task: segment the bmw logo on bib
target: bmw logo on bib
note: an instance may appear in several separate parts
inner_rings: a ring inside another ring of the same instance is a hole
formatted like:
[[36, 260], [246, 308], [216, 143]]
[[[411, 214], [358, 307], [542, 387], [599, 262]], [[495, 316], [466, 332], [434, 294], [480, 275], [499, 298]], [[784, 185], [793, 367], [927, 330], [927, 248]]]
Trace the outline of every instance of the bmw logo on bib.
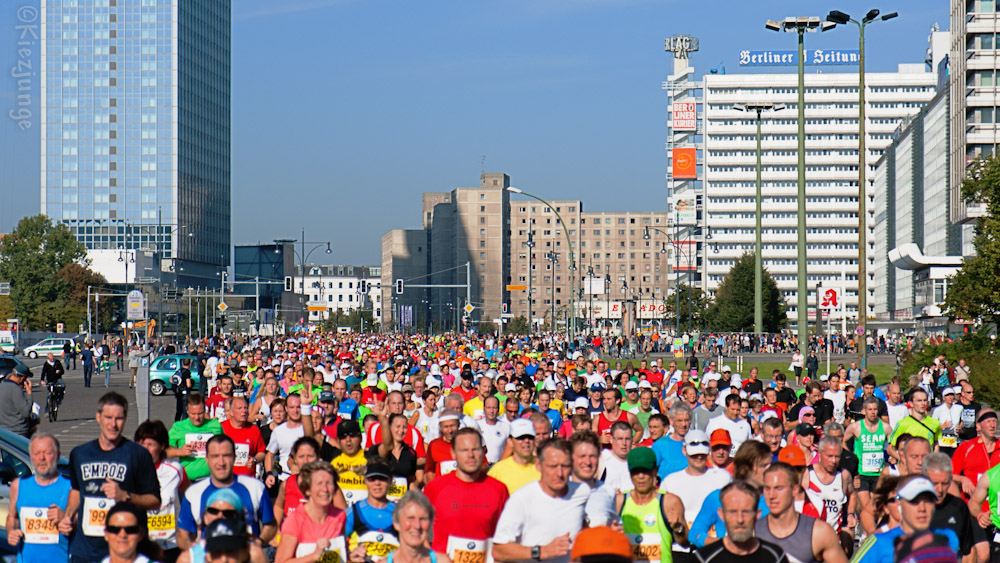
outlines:
[[473, 550], [475, 548], [476, 544], [474, 542], [470, 542], [466, 545], [469, 550]]
[[376, 539], [377, 542], [382, 542], [384, 538], [384, 535], [380, 533], [381, 534], [377, 534]]
[[42, 511], [39, 509], [35, 511], [35, 517], [41, 517], [42, 515]]
[[637, 535], [636, 537], [635, 535], [635, 544], [641, 544], [642, 542], [642, 537], [641, 535]]
[[103, 509], [107, 505], [106, 501], [102, 500], [101, 499], [98, 506]]

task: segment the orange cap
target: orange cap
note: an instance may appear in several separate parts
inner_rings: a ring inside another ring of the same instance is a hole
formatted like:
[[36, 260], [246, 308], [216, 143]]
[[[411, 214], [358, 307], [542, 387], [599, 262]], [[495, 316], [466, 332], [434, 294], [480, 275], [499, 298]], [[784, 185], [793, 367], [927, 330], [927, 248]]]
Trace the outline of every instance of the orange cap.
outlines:
[[796, 467], [803, 467], [807, 465], [806, 456], [800, 447], [792, 445], [788, 445], [780, 450], [778, 456], [778, 461], [783, 462]]
[[601, 526], [584, 529], [575, 538], [571, 553], [571, 558], [578, 561], [582, 556], [600, 555], [608, 555], [620, 557], [632, 561], [632, 549], [625, 535], [608, 527]]
[[732, 441], [729, 432], [723, 428], [715, 429], [710, 436], [710, 447], [714, 447], [718, 445], [723, 445], [732, 446]]

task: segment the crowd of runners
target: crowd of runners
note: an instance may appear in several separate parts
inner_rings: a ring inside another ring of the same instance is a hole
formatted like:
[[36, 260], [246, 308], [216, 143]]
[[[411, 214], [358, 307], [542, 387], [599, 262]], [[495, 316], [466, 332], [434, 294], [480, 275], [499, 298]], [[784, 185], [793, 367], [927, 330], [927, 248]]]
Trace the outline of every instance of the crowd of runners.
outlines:
[[[996, 449], [997, 412], [976, 402], [968, 366], [949, 368], [942, 357], [916, 375], [881, 386], [857, 366], [839, 366], [832, 374], [735, 372], [719, 361], [647, 360], [608, 365], [590, 343], [569, 343], [558, 337], [526, 337], [296, 334], [294, 338], [219, 338], [182, 347], [190, 354], [171, 381], [176, 407], [174, 420], [143, 420], [132, 435], [124, 436], [129, 400], [111, 390], [95, 405], [99, 437], [64, 453], [54, 436], [38, 432], [29, 443], [35, 475], [12, 482], [6, 529], [21, 562], [310, 562], [485, 563], [489, 561], [570, 561], [779, 562], [1000, 561], [1000, 453]], [[69, 455], [69, 479], [57, 470], [59, 455]], [[8, 382], [26, 385], [15, 373]]]

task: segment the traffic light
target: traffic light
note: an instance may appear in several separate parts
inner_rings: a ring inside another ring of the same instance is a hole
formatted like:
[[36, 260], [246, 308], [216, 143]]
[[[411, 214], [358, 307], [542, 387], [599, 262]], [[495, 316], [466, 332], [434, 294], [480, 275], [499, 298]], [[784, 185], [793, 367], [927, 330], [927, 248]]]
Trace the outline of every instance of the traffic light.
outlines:
[[403, 294], [404, 288], [404, 280], [400, 278], [396, 280], [396, 294], [399, 295]]
[[293, 291], [293, 284], [292, 277], [287, 275], [284, 279], [284, 290], [285, 292], [289, 292]]
[[360, 285], [360, 291], [363, 295], [367, 293], [368, 291], [368, 285], [366, 281], [362, 280], [359, 285]]
[[502, 303], [502, 313], [507, 314], [508, 312], [508, 303]]

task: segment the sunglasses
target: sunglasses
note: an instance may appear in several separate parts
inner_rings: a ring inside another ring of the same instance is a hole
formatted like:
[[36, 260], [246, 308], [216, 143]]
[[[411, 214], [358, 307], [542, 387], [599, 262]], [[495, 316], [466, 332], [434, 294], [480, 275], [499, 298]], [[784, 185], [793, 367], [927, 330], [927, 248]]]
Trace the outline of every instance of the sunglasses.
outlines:
[[697, 441], [689, 443], [688, 442], [687, 446], [708, 446], [711, 444], [707, 441]]
[[240, 512], [236, 510], [232, 509], [222, 509], [211, 507], [206, 507], [206, 513], [215, 516], [222, 516], [226, 518], [235, 518], [239, 516]]
[[125, 531], [127, 535], [138, 535], [143, 529], [138, 525], [121, 526], [109, 525], [105, 526], [105, 530], [112, 535], [119, 535], [123, 531]]

